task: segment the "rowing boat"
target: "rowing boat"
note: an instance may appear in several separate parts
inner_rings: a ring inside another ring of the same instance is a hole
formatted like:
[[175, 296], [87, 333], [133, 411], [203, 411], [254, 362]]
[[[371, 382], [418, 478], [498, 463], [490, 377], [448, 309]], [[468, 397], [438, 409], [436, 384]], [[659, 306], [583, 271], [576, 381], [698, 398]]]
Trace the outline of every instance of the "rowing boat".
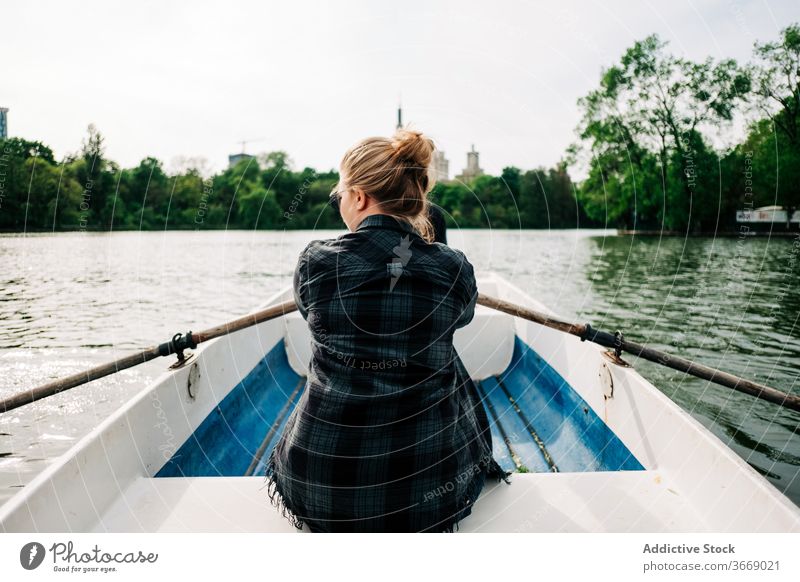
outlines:
[[[455, 333], [454, 343], [483, 400], [492, 429], [495, 459], [511, 472], [510, 484], [487, 482], [470, 515], [459, 524], [459, 532], [800, 532], [800, 509], [715, 436], [622, 360], [598, 345], [479, 305], [471, 323]], [[0, 529], [10, 532], [298, 532], [268, 500], [263, 466], [303, 392], [311, 351], [308, 324], [295, 312], [204, 343], [179, 365], [171, 367], [63, 455], [0, 508]], [[477, 278], [480, 292], [557, 316], [504, 278], [489, 272]], [[263, 307], [292, 299], [289, 287], [273, 296]]]

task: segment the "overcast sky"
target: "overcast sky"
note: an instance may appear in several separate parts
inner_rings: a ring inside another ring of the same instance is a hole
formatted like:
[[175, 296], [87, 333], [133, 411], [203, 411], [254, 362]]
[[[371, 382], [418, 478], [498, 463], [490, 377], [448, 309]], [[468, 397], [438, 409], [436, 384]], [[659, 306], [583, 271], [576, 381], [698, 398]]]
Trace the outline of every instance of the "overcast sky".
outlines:
[[150, 154], [163, 160], [169, 170], [180, 156], [206, 158], [212, 170], [226, 167], [228, 154], [241, 150], [240, 140], [255, 140], [245, 146], [248, 153], [284, 149], [299, 167], [336, 168], [346, 148], [363, 136], [388, 135], [394, 130], [398, 95], [402, 97], [404, 120], [430, 135], [450, 159], [451, 177], [464, 167], [469, 146], [474, 143], [485, 171], [496, 173], [509, 164], [525, 169], [555, 164], [573, 139], [578, 116], [576, 100], [597, 86], [601, 68], [614, 62], [635, 41], [655, 32], [670, 42], [672, 52], [694, 58], [749, 58], [754, 40], [773, 40], [781, 28], [800, 19], [800, 0], [589, 1], [469, 2], [462, 1], [340, 2], [83, 2], [15, 0], [2, 5], [0, 106], [9, 107], [9, 135], [44, 141], [60, 156], [78, 148], [90, 122], [106, 137], [107, 155], [127, 168]]

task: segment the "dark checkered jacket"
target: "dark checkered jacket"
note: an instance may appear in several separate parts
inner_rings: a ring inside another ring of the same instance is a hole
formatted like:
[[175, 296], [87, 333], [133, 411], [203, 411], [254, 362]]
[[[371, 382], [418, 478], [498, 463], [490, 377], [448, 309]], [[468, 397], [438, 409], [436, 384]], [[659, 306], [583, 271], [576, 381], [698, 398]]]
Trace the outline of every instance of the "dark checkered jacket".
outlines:
[[312, 354], [306, 388], [269, 457], [265, 473], [270, 499], [298, 529], [306, 522], [312, 531], [337, 532], [388, 532], [453, 531], [459, 521], [468, 515], [488, 476], [509, 483], [508, 475], [492, 457], [492, 438], [484, 407], [452, 343], [454, 331], [472, 321], [478, 293], [473, 268], [462, 252], [439, 243], [427, 244], [410, 225], [387, 215], [370, 215], [353, 231], [331, 240], [313, 240], [300, 255], [294, 278], [295, 300], [311, 331]]

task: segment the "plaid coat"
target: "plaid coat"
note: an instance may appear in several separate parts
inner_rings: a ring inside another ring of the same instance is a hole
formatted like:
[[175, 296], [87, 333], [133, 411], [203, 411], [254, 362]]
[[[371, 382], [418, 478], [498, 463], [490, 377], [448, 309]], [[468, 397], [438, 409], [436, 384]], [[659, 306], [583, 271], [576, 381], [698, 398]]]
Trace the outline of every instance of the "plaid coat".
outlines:
[[468, 515], [488, 476], [509, 483], [508, 475], [492, 457], [492, 438], [484, 406], [452, 343], [454, 331], [472, 321], [478, 292], [472, 267], [462, 252], [441, 243], [426, 243], [409, 224], [386, 215], [370, 215], [353, 231], [331, 240], [314, 240], [301, 252], [294, 277], [295, 300], [311, 331], [312, 355], [305, 389], [267, 463], [265, 473], [270, 501], [299, 529], [306, 523], [313, 532], [390, 532], [453, 531], [459, 521]]

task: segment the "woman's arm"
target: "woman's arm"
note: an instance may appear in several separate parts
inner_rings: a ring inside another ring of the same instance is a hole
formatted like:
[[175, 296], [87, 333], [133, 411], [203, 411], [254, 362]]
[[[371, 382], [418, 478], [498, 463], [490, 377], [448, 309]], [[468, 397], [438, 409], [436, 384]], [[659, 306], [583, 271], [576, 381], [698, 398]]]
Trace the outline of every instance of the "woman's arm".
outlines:
[[306, 282], [308, 278], [307, 254], [308, 245], [300, 254], [294, 273], [293, 280], [293, 291], [294, 299], [300, 313], [305, 320], [308, 315], [307, 293]]
[[467, 301], [465, 306], [455, 325], [456, 329], [466, 326], [471, 322], [474, 316], [478, 294], [477, 284], [473, 267], [462, 253], [463, 260], [461, 265], [462, 287], [465, 291], [465, 295]]

